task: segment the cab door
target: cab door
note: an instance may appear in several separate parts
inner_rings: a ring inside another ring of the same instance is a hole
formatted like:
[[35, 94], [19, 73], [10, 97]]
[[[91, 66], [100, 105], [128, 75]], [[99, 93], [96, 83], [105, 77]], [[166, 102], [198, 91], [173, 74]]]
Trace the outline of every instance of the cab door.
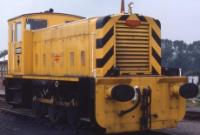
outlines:
[[11, 70], [14, 74], [18, 74], [17, 75], [22, 73], [22, 22], [18, 21], [20, 22], [14, 22], [9, 26], [11, 26], [10, 29], [11, 33], [10, 42], [11, 40], [10, 44], [10, 48], [9, 50], [10, 52], [10, 56], [9, 56], [10, 61], [9, 65], [11, 65]]

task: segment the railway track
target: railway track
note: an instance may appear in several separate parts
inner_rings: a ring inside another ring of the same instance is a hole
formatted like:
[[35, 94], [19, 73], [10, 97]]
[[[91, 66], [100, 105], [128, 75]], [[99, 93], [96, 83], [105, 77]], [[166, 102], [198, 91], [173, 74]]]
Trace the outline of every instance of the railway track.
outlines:
[[[12, 106], [7, 104], [4, 98], [5, 97], [0, 96], [0, 113], [2, 113], [6, 115], [10, 115], [14, 116], [18, 118], [20, 118], [20, 120], [30, 120], [30, 122], [35, 122], [35, 121], [39, 122], [39, 121], [33, 114], [30, 110], [13, 108]], [[117, 134], [112, 134], [115, 135], [171, 135], [173, 134], [169, 134], [157, 131], [146, 131], [144, 132], [129, 133]], [[102, 135], [102, 133], [98, 133], [93, 129], [88, 128], [87, 125], [85, 128], [84, 126], [78, 129], [73, 133], [76, 135], [80, 135], [84, 134], [84, 135], [86, 134], [82, 132], [85, 132], [87, 130], [91, 130], [91, 132], [94, 132], [94, 135]], [[47, 122], [49, 125], [49, 121], [46, 119], [44, 120], [43, 118], [42, 122], [40, 120], [40, 124], [47, 125]], [[63, 129], [58, 126], [53, 125], [55, 126], [50, 125], [49, 127], [53, 128], [57, 128], [56, 129], [59, 127], [60, 128], [58, 129]], [[67, 128], [65, 125], [65, 129]]]
[[186, 120], [199, 121], [200, 119], [200, 112], [196, 111], [187, 111], [184, 119]]
[[186, 120], [199, 121], [200, 121], [200, 106], [187, 106], [186, 114], [184, 119]]
[[25, 117], [23, 118], [35, 119], [35, 117], [34, 116], [24, 112], [16, 110], [17, 109], [12, 109], [5, 107], [0, 106], [0, 112], [3, 113], [7, 113], [12, 114], [18, 116]]
[[29, 119], [36, 119], [36, 118], [30, 110], [26, 109], [19, 109], [15, 108], [12, 106], [7, 104], [3, 96], [0, 96], [0, 112], [6, 114], [10, 114], [14, 115], [18, 117]]

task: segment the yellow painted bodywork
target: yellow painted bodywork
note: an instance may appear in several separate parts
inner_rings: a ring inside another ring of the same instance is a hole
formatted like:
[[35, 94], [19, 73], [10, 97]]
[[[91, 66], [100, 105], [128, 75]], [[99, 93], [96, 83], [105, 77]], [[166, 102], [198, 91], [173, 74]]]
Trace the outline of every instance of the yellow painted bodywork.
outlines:
[[[119, 84], [128, 84], [132, 86], [138, 86], [141, 90], [149, 86], [152, 90], [151, 114], [158, 114], [158, 118], [152, 118], [151, 129], [155, 129], [175, 127], [179, 121], [183, 118], [185, 111], [185, 100], [177, 94], [177, 90], [182, 84], [186, 82], [186, 78], [182, 77], [165, 77], [161, 75], [161, 66], [152, 54], [152, 48], [155, 50], [157, 57], [161, 57], [161, 51], [160, 47], [151, 34], [153, 29], [160, 39], [160, 29], [153, 18], [145, 17], [147, 21], [143, 24], [149, 25], [148, 34], [148, 45], [149, 49], [148, 56], [148, 61], [149, 67], [147, 71], [129, 71], [130, 75], [121, 75], [128, 72], [122, 71], [118, 77], [107, 77], [106, 74], [113, 66], [116, 66], [116, 37], [117, 33], [116, 28], [116, 24], [123, 15], [115, 15], [101, 28], [97, 29], [97, 22], [99, 18], [82, 19], [81, 17], [56, 14], [42, 14], [26, 15], [9, 20], [9, 28], [14, 24], [18, 22], [22, 22], [22, 42], [11, 42], [12, 31], [9, 29], [9, 38], [8, 53], [9, 57], [8, 64], [8, 78], [15, 78], [41, 80], [53, 80], [78, 82], [80, 77], [88, 77], [95, 78], [96, 82], [95, 101], [95, 117], [97, 122], [101, 127], [105, 128], [107, 133], [119, 133], [123, 132], [136, 131], [140, 130], [140, 124], [141, 112], [140, 107], [133, 111], [122, 117], [118, 116], [119, 111], [130, 108], [133, 104], [131, 102], [121, 103], [108, 99], [106, 93], [112, 87]], [[48, 19], [48, 28], [37, 30], [26, 30], [25, 25], [27, 18], [40, 19]], [[114, 32], [113, 35], [105, 43], [102, 48], [97, 48], [97, 40], [106, 37], [107, 33], [113, 28]], [[97, 67], [98, 65], [97, 60], [102, 61], [107, 58], [107, 54], [111, 48], [114, 48], [113, 55], [104, 63], [102, 67]], [[139, 20], [135, 13], [127, 18], [130, 20]], [[152, 76], [152, 68], [153, 66], [158, 75]], [[21, 48], [21, 54], [16, 54], [16, 48]], [[144, 52], [137, 51], [139, 54]], [[142, 44], [143, 40], [138, 43]], [[69, 22], [64, 24], [65, 21]]]
[[[92, 68], [91, 65], [92, 60], [92, 56], [91, 54], [93, 47], [92, 49], [93, 44], [94, 36], [91, 32], [90, 21], [86, 20], [83, 21], [73, 22], [66, 25], [62, 25], [50, 28], [43, 30], [34, 31], [33, 34], [33, 65], [34, 69], [33, 70], [33, 74], [38, 75], [42, 75], [63, 76], [90, 76]], [[84, 63], [82, 63], [81, 53], [83, 52], [84, 54]], [[74, 58], [70, 58], [73, 56], [69, 56], [73, 54]], [[46, 56], [46, 60], [44, 60], [44, 56]]]
[[95, 107], [96, 105], [95, 111], [96, 121], [101, 127], [105, 128], [107, 133], [118, 133], [138, 131], [140, 130], [140, 119], [142, 115], [140, 106], [131, 112], [123, 116], [118, 115], [120, 111], [130, 109], [133, 105], [132, 101], [126, 102], [119, 102], [112, 100], [107, 97], [107, 91], [114, 86], [121, 84], [127, 84], [133, 87], [138, 86], [142, 91], [142, 89], [150, 87], [152, 91], [151, 114], [153, 115], [157, 115], [157, 117], [152, 117], [151, 129], [153, 130], [157, 129], [170, 128], [176, 127], [178, 122], [179, 122], [183, 119], [185, 112], [185, 100], [179, 95], [174, 93], [174, 86], [180, 86], [188, 81], [185, 77], [146, 77], [148, 76], [139, 77], [135, 77], [130, 77], [108, 78], [97, 78], [96, 83], [96, 92]]
[[[116, 49], [114, 49], [114, 53], [105, 64], [101, 68], [97, 66], [96, 59], [103, 59], [108, 52], [111, 47], [116, 48], [116, 37], [117, 33], [115, 29], [115, 25], [119, 20], [122, 15], [116, 15], [112, 16], [109, 22], [105, 26], [100, 29], [95, 28], [98, 18], [81, 19], [77, 17], [57, 14], [34, 14], [36, 15], [24, 16], [18, 18], [9, 20], [9, 26], [18, 22], [22, 22], [22, 42], [11, 42], [11, 35], [12, 31], [9, 30], [9, 49], [8, 75], [39, 76], [57, 76], [94, 77], [96, 76], [101, 77], [105, 76], [112, 66], [116, 66]], [[152, 71], [151, 66], [155, 66], [154, 67], [159, 74], [161, 74], [161, 65], [157, 63], [155, 59], [151, 54], [151, 48], [152, 46], [160, 57], [161, 51], [159, 46], [157, 46], [150, 33], [153, 28], [160, 38], [160, 30], [153, 19], [153, 18], [146, 17], [147, 21], [146, 23], [149, 25], [149, 37], [148, 44], [149, 48], [148, 57], [149, 69], [146, 71], [122, 71], [121, 74], [125, 73], [136, 74], [151, 74]], [[48, 28], [37, 30], [26, 30], [25, 25], [27, 18], [36, 19], [44, 19], [48, 20]], [[114, 29], [114, 33], [110, 39], [105, 44], [103, 48], [96, 48], [97, 44], [97, 40], [104, 37], [109, 30], [112, 26]], [[131, 20], [138, 20], [135, 15], [130, 15], [128, 19]], [[16, 54], [15, 51], [17, 48], [21, 48], [21, 54]], [[20, 64], [17, 63], [19, 57]], [[60, 25], [53, 26], [51, 25], [60, 24]], [[68, 23], [62, 24], [67, 21]], [[142, 42], [140, 40], [140, 45]], [[137, 52], [141, 54], [143, 53]]]

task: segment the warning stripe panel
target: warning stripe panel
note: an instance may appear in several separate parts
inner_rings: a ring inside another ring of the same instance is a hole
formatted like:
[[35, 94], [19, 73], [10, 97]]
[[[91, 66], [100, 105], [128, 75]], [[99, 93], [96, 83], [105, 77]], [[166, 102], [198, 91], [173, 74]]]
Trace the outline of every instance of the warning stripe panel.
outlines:
[[96, 42], [96, 48], [99, 49], [104, 47], [104, 46], [114, 34], [114, 27], [112, 27], [105, 35], [102, 39], [97, 39]]
[[159, 37], [160, 37], [161, 33], [161, 26], [159, 21], [148, 17], [145, 17], [148, 23], [151, 23], [151, 26], [152, 28]]
[[161, 47], [158, 45], [157, 44], [155, 40], [153, 38], [152, 42], [152, 46], [160, 57], [161, 57]]
[[129, 17], [129, 15], [124, 15], [122, 16], [121, 16], [119, 20], [122, 21], [127, 20]]
[[159, 73], [154, 67], [153, 65], [152, 67], [152, 75], [159, 75]]
[[143, 16], [136, 14], [136, 15], [139, 19], [139, 20], [143, 22], [147, 22], [146, 18]]
[[109, 40], [104, 46], [103, 48], [96, 49], [96, 53], [95, 56], [96, 54], [96, 59], [99, 59], [104, 57], [104, 56], [110, 49], [115, 43], [115, 36], [112, 36]]
[[161, 64], [161, 58], [155, 50], [156, 49], [152, 48], [152, 56], [154, 57], [158, 64]]
[[[109, 76], [112, 74], [114, 66], [114, 61], [123, 67], [124, 64], [124, 70], [128, 71], [131, 67], [130, 62], [138, 63], [138, 67], [137, 68], [134, 64], [136, 70], [145, 70], [149, 68], [148, 64], [144, 65], [145, 62], [148, 62], [148, 53], [150, 52], [146, 52], [146, 49], [150, 47], [150, 43], [154, 43], [151, 47], [151, 53], [152, 61], [150, 61], [152, 68], [152, 74], [157, 74], [155, 75], [161, 74], [161, 45], [160, 30], [161, 26], [159, 20], [154, 19], [136, 14], [137, 15], [124, 15], [116, 17], [116, 16], [112, 17], [110, 16], [102, 17], [98, 19], [96, 24], [96, 28], [98, 31], [96, 43], [96, 48], [99, 53], [102, 57], [100, 59], [100, 57], [96, 59], [96, 66], [98, 69], [103, 71], [101, 73], [105, 74], [105, 76]], [[139, 20], [143, 23], [152, 24], [154, 24], [150, 26], [152, 27], [150, 35], [151, 35], [152, 42], [149, 42], [149, 37], [148, 39], [149, 34], [148, 31], [146, 31], [149, 26], [141, 25], [134, 29], [129, 29], [128, 30], [129, 26], [123, 24], [127, 19]], [[116, 50], [114, 46], [115, 42], [115, 41], [110, 42], [113, 37], [115, 33], [116, 32], [116, 39], [116, 44], [118, 44], [118, 48]], [[112, 21], [118, 22], [118, 29], [119, 30], [115, 31], [114, 25]], [[120, 59], [119, 57], [116, 61], [114, 56], [115, 52], [114, 51], [120, 55]], [[136, 57], [138, 59], [131, 61], [125, 58], [128, 56], [129, 59], [132, 58]], [[136, 40], [132, 41], [133, 35]], [[109, 67], [108, 63], [110, 63]], [[105, 51], [108, 50], [110, 51]]]
[[[106, 63], [103, 68], [97, 68], [97, 71], [100, 71], [101, 74], [103, 74], [105, 77], [107, 73], [107, 76], [111, 76], [113, 72], [113, 68], [114, 68], [114, 55]], [[112, 67], [113, 67], [113, 68]], [[109, 71], [110, 71], [110, 72]], [[109, 73], [108, 73], [109, 72]]]
[[112, 66], [111, 67], [107, 72], [106, 71], [105, 77], [112, 76], [113, 72], [114, 65]]
[[161, 45], [160, 30], [160, 26], [154, 19], [153, 21], [152, 32], [151, 37], [152, 35], [152, 58], [153, 56], [152, 65], [152, 74], [156, 75], [160, 75], [161, 73]]
[[97, 68], [101, 68], [104, 67], [104, 66], [109, 60], [113, 55], [114, 53], [114, 46], [112, 46], [112, 47], [106, 54], [102, 59], [97, 59], [96, 62], [96, 66]]
[[159, 28], [161, 29], [161, 24], [159, 20], [155, 19], [153, 19]]
[[104, 25], [112, 18], [109, 16], [104, 16], [106, 17], [102, 17], [97, 20], [96, 25], [96, 29], [100, 29], [104, 27]]
[[156, 75], [160, 75], [161, 73], [161, 66], [160, 65], [154, 57], [153, 56], [151, 61], [152, 63], [152, 67], [154, 67], [154, 68], [158, 74]]
[[153, 38], [160, 47], [161, 47], [161, 40], [157, 33], [152, 29], [152, 34]]

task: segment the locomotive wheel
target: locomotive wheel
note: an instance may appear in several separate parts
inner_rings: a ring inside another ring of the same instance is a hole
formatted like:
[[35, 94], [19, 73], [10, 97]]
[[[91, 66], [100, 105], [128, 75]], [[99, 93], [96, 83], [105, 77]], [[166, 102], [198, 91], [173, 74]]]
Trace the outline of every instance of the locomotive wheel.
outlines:
[[50, 121], [54, 124], [58, 123], [59, 121], [58, 112], [58, 108], [54, 106], [48, 106], [48, 114]]
[[33, 111], [35, 115], [38, 119], [44, 118], [47, 113], [47, 106], [44, 104], [37, 102], [33, 102], [32, 109], [33, 107]]
[[64, 107], [52, 106], [48, 106], [48, 114], [49, 118], [52, 123], [53, 124], [62, 123], [66, 122], [66, 109]]
[[69, 108], [67, 111], [67, 122], [70, 127], [75, 129], [79, 127], [80, 125], [80, 119], [79, 115], [78, 110], [77, 108]]

